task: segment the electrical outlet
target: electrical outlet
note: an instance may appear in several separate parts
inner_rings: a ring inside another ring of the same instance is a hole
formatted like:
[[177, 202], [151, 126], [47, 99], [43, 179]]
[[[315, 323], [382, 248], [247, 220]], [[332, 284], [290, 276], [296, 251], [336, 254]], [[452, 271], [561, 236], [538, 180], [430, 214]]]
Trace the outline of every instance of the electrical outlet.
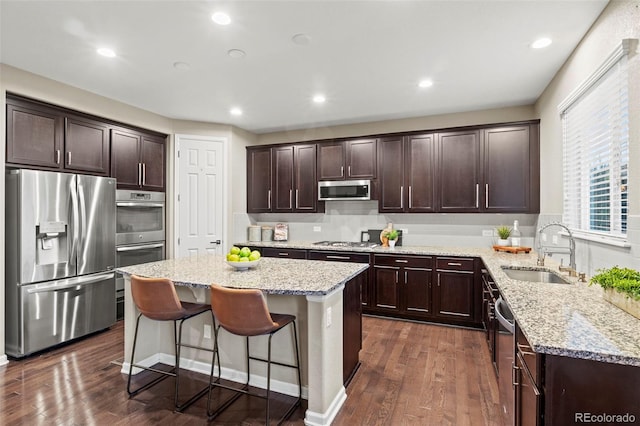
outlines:
[[326, 327], [328, 328], [331, 326], [332, 322], [332, 307], [328, 307], [326, 311]]
[[482, 230], [482, 236], [485, 237], [492, 237], [493, 235], [493, 230]]
[[406, 235], [410, 234], [409, 233], [409, 232], [408, 228], [403, 228], [399, 229], [402, 231], [403, 236]]
[[203, 337], [206, 339], [211, 339], [211, 325], [205, 324], [204, 327], [203, 333]]
[[321, 226], [313, 226], [313, 232], [321, 232]]
[[554, 245], [558, 245], [559, 239], [558, 241], [558, 237], [557, 235], [553, 235], [552, 240], [552, 242]]

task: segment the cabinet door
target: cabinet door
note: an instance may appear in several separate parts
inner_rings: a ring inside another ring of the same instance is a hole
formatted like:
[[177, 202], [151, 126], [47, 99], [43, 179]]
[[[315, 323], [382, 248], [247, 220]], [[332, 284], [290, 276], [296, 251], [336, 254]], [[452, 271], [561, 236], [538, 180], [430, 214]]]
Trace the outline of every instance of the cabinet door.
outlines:
[[527, 212], [530, 208], [530, 171], [531, 167], [530, 148], [530, 136], [529, 125], [524, 126], [508, 127], [489, 129], [484, 130], [484, 207], [485, 211], [506, 212]]
[[363, 139], [361, 140], [351, 140], [346, 142], [347, 146], [346, 154], [347, 154], [346, 164], [347, 168], [347, 177], [350, 179], [376, 179], [376, 162], [377, 154], [376, 139]]
[[7, 99], [6, 133], [7, 155], [6, 159], [8, 163], [29, 165], [56, 169], [61, 167], [61, 163], [63, 132], [63, 116], [54, 109], [36, 105], [26, 105], [21, 102]]
[[65, 118], [65, 145], [64, 168], [68, 170], [93, 173], [105, 176], [109, 174], [109, 129], [106, 125], [96, 121], [80, 117], [69, 116]]
[[272, 179], [271, 152], [271, 148], [253, 148], [247, 150], [247, 213], [271, 212], [271, 183]]
[[143, 134], [141, 138], [141, 152], [142, 174], [141, 180], [143, 189], [150, 191], [165, 191], [165, 140], [162, 138]]
[[404, 210], [404, 167], [404, 146], [402, 137], [388, 138], [379, 140], [380, 160], [378, 175], [379, 175], [379, 212], [403, 212]]
[[302, 145], [294, 147], [295, 188], [294, 199], [294, 209], [298, 212], [313, 212], [317, 211], [317, 197], [316, 168], [316, 144], [312, 145]]
[[272, 148], [273, 168], [273, 182], [272, 186], [273, 190], [273, 212], [289, 212], [293, 211], [293, 204], [294, 152], [293, 146], [285, 146], [287, 147]]
[[345, 175], [345, 152], [346, 148], [343, 142], [339, 142], [335, 143], [318, 143], [318, 180], [337, 180], [344, 179]]
[[439, 134], [438, 140], [439, 162], [439, 182], [440, 212], [470, 212], [479, 211], [480, 159], [480, 140], [478, 131], [468, 131], [466, 132], [456, 132]]
[[515, 387], [515, 424], [518, 426], [537, 426], [541, 424], [541, 394], [528, 371], [519, 353], [516, 356], [515, 362], [517, 373], [517, 384]]
[[139, 189], [141, 184], [141, 180], [140, 145], [141, 138], [140, 134], [118, 129], [111, 129], [111, 177], [117, 178], [117, 187], [125, 189]]
[[437, 273], [436, 310], [436, 316], [469, 322], [473, 321], [473, 293], [475, 276], [473, 272], [451, 271], [439, 271]]
[[404, 279], [404, 283], [403, 287], [406, 301], [405, 308], [406, 312], [412, 314], [426, 317], [431, 315], [431, 283], [432, 269], [414, 268], [407, 267], [403, 269]]
[[435, 180], [436, 176], [435, 171], [435, 157], [436, 151], [435, 138], [435, 134], [409, 136], [407, 139], [405, 177], [407, 187], [405, 204], [408, 212], [433, 212], [436, 210], [435, 201]]
[[385, 267], [376, 265], [374, 268], [375, 277], [374, 282], [375, 293], [374, 297], [376, 310], [383, 311], [396, 312], [400, 310], [399, 295], [399, 276], [400, 268], [394, 267]]

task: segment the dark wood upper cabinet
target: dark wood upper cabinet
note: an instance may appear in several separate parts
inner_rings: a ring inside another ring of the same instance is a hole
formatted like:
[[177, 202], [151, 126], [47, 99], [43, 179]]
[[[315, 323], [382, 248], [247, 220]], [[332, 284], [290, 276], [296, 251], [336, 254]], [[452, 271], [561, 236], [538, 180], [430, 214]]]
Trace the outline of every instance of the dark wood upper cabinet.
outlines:
[[484, 212], [512, 212], [537, 211], [539, 207], [536, 201], [539, 197], [539, 190], [538, 143], [537, 126], [521, 125], [517, 126], [497, 127], [484, 130], [484, 186], [483, 190], [484, 206]]
[[318, 180], [366, 179], [376, 179], [377, 139], [358, 139], [338, 142], [318, 143]]
[[64, 167], [66, 170], [70, 170], [82, 172], [90, 172], [105, 176], [109, 175], [110, 169], [110, 142], [109, 127], [105, 124], [95, 120], [81, 117], [67, 116], [65, 119], [65, 134]]
[[259, 148], [247, 148], [247, 213], [262, 213], [271, 211], [271, 192], [272, 176], [271, 153], [271, 148], [257, 147]]
[[439, 181], [438, 190], [440, 202], [439, 211], [444, 212], [475, 212], [479, 210], [480, 204], [480, 181], [481, 177], [480, 168], [481, 163], [480, 158], [481, 151], [480, 138], [480, 132], [476, 130], [442, 133], [438, 134], [438, 171]]
[[284, 145], [272, 147], [247, 147], [247, 213], [282, 212], [316, 212], [322, 208], [317, 199], [316, 158], [316, 145], [312, 144], [305, 145]]
[[294, 205], [294, 196], [293, 192], [294, 188], [294, 146], [282, 146], [284, 147], [272, 148], [273, 167], [273, 212], [292, 212]]
[[405, 184], [404, 151], [404, 138], [400, 136], [397, 137], [380, 139], [378, 143], [379, 154], [378, 177], [379, 194], [378, 198], [379, 208], [380, 212], [405, 212], [404, 188]]
[[111, 176], [117, 178], [117, 189], [138, 189], [152, 191], [164, 191], [165, 185], [165, 146], [163, 138], [123, 129], [111, 129]]
[[7, 137], [6, 142], [7, 147], [6, 158], [7, 163], [19, 165], [29, 165], [44, 168], [58, 169], [62, 167], [62, 156], [64, 129], [64, 122], [63, 115], [55, 109], [36, 104], [31, 104], [7, 97], [6, 114]]
[[378, 162], [379, 212], [410, 212], [423, 213], [436, 211], [436, 201], [435, 190], [437, 177], [435, 172], [436, 158], [436, 134], [431, 134], [400, 136], [390, 138], [381, 138], [378, 142], [379, 157]]
[[165, 187], [165, 138], [142, 134], [141, 139], [141, 155], [140, 160], [142, 164], [142, 188], [151, 191], [164, 191]]
[[294, 210], [300, 212], [314, 212], [318, 210], [318, 197], [317, 193], [318, 189], [316, 175], [316, 144], [309, 145], [298, 145], [294, 146], [294, 170], [295, 174], [294, 203]]
[[421, 213], [432, 212], [436, 211], [436, 197], [435, 192], [436, 174], [435, 170], [436, 160], [436, 153], [435, 134], [426, 134], [424, 135], [414, 135], [406, 137], [405, 162], [406, 166], [405, 171], [406, 201], [405, 203], [407, 212]]

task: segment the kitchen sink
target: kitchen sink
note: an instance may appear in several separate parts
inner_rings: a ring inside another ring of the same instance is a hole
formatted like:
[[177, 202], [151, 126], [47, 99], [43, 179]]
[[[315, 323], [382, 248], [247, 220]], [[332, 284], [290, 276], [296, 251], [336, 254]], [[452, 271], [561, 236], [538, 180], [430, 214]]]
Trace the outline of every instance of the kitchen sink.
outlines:
[[546, 270], [538, 269], [531, 270], [515, 269], [507, 267], [503, 267], [502, 269], [507, 276], [512, 279], [522, 281], [537, 282], [561, 284], [570, 284], [570, 282], [558, 274]]

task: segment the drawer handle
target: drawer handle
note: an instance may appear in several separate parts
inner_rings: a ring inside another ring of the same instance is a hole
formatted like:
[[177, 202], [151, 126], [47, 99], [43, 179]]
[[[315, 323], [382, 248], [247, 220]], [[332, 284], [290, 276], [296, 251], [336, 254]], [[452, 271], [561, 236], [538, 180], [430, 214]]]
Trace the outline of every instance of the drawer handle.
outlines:
[[281, 256], [289, 256], [289, 253], [283, 252], [279, 252], [278, 255]]
[[449, 261], [448, 266], [463, 266], [461, 265], [463, 264], [454, 262], [450, 262]]
[[536, 355], [536, 353], [531, 351], [529, 346], [521, 345], [522, 344], [517, 344], [517, 347], [520, 353], [527, 355]]
[[408, 263], [408, 260], [402, 260], [396, 259], [395, 262], [398, 263]]
[[345, 260], [349, 260], [352, 259], [348, 256], [329, 255], [328, 255], [325, 257], [328, 259], [336, 259]]

